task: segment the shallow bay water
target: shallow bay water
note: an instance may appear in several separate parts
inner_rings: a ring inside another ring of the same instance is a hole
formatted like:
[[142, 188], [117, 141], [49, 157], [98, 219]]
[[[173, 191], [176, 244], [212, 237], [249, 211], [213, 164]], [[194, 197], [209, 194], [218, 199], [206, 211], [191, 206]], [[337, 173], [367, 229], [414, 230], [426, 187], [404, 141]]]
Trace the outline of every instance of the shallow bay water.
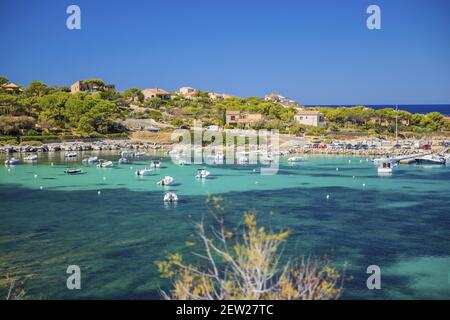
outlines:
[[[40, 155], [37, 164], [25, 164], [0, 168], [0, 275], [21, 276], [30, 296], [48, 299], [92, 299], [97, 298], [160, 299], [159, 289], [168, 289], [169, 282], [159, 277], [155, 262], [164, 258], [168, 253], [180, 251], [187, 257], [199, 248], [187, 244], [197, 242], [194, 225], [209, 216], [204, 202], [208, 194], [221, 195], [226, 209], [226, 220], [237, 224], [245, 211], [256, 208], [260, 223], [274, 229], [290, 229], [290, 235], [284, 249], [285, 257], [300, 258], [307, 255], [328, 256], [339, 266], [346, 261], [349, 265], [347, 272], [353, 278], [346, 283], [343, 299], [408, 299], [415, 298], [450, 299], [450, 167], [405, 165], [398, 166], [391, 177], [379, 177], [375, 165], [365, 158], [353, 157], [310, 156], [295, 165], [281, 159], [279, 174], [271, 176], [260, 176], [257, 166], [207, 166], [212, 175], [205, 182], [195, 179], [196, 170], [204, 165], [177, 166], [160, 153], [152, 153], [129, 164], [117, 165], [118, 156], [112, 152], [100, 153], [100, 157], [117, 162], [113, 168], [102, 169], [81, 164], [81, 158], [98, 153], [84, 153], [74, 160], [66, 160], [60, 153]], [[67, 265], [79, 265], [82, 272], [82, 290], [66, 289]], [[366, 284], [368, 265], [379, 265], [382, 273], [381, 290], [367, 290]], [[151, 176], [135, 177], [134, 170], [144, 168], [152, 159], [162, 159], [162, 167]], [[162, 198], [167, 190], [175, 191], [180, 201], [175, 205], [165, 205]], [[155, 183], [167, 175], [174, 177], [175, 183], [167, 188]], [[86, 174], [69, 176], [63, 171], [70, 167], [82, 167]]]

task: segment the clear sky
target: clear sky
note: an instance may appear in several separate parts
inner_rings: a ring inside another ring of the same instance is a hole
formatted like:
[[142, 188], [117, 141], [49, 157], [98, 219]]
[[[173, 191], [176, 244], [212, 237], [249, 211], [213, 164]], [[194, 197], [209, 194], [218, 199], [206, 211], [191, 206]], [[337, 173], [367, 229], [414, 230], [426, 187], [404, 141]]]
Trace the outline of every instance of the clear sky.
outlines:
[[[40, 0], [0, 0], [0, 29], [1, 47], [0, 74], [19, 84], [27, 85], [31, 80], [40, 80], [52, 85], [69, 85], [78, 79], [98, 77], [116, 85], [118, 89], [158, 87], [173, 91], [181, 86], [190, 86], [210, 91], [231, 93], [240, 96], [260, 96], [273, 91], [295, 99], [304, 104], [405, 104], [450, 103], [450, 0], [238, 0], [131, 0], [123, 1], [89, 0], [56, 1]], [[381, 6], [381, 30], [368, 30], [366, 26], [366, 9], [371, 3]], [[66, 25], [66, 9], [72, 3], [81, 7], [81, 30], [67, 30]]]

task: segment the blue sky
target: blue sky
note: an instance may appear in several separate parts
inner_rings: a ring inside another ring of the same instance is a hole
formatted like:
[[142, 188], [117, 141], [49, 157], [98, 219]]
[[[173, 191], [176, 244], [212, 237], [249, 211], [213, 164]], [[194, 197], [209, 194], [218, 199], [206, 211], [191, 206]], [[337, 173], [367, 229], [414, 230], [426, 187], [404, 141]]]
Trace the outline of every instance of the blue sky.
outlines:
[[[450, 0], [372, 0], [308, 0], [190, 0], [140, 0], [117, 1], [95, 0], [52, 1], [42, 0], [0, 0], [0, 33], [2, 57], [0, 61], [0, 73], [14, 82], [26, 85], [33, 80], [40, 80], [52, 85], [69, 85], [78, 79], [99, 77], [123, 90], [132, 87], [159, 87], [171, 90], [186, 86], [244, 96], [260, 96], [273, 91], [295, 99], [304, 104], [405, 104], [450, 103]], [[382, 30], [371, 31], [366, 28], [366, 8], [371, 4], [380, 5], [382, 13]], [[66, 27], [66, 7], [71, 4], [80, 5], [82, 29], [70, 31]]]

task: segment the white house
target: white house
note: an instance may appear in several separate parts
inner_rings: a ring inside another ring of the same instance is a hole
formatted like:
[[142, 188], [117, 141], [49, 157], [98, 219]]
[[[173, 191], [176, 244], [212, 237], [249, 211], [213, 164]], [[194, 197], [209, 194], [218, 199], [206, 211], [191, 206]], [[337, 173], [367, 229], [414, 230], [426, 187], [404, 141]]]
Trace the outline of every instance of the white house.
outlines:
[[323, 115], [320, 111], [310, 110], [301, 110], [300, 112], [299, 110], [295, 116], [295, 119], [299, 124], [311, 126], [322, 126], [326, 124]]

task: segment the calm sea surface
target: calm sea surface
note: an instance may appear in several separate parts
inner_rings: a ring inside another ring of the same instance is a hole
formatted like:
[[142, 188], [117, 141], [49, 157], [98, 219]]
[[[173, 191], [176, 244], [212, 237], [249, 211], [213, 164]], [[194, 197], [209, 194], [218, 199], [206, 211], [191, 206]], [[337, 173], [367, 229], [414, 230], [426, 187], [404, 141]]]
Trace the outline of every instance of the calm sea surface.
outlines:
[[[199, 165], [176, 166], [168, 159], [155, 154], [130, 164], [101, 169], [84, 165], [85, 175], [67, 176], [63, 172], [68, 166], [81, 166], [81, 159], [67, 161], [59, 154], [41, 156], [37, 165], [23, 164], [13, 167], [0, 166], [0, 275], [23, 276], [29, 296], [50, 299], [108, 298], [159, 299], [159, 288], [168, 289], [169, 282], [159, 277], [155, 263], [171, 252], [180, 251], [187, 257], [199, 248], [188, 246], [191, 242], [196, 243], [194, 224], [209, 216], [204, 205], [207, 193], [223, 195], [226, 217], [231, 225], [240, 221], [243, 212], [255, 207], [261, 223], [274, 229], [287, 228], [292, 231], [285, 248], [285, 256], [298, 257], [310, 255], [330, 256], [337, 265], [349, 262], [348, 274], [354, 278], [346, 284], [344, 298], [369, 299], [409, 299], [413, 298], [450, 299], [450, 167], [399, 166], [391, 177], [379, 177], [372, 163], [357, 157], [310, 157], [298, 164], [290, 165], [284, 160], [276, 176], [262, 176], [250, 166], [210, 166], [211, 178], [200, 182], [194, 178]], [[379, 265], [382, 273], [382, 290], [366, 290], [366, 268], [370, 265]], [[80, 265], [82, 272], [82, 290], [66, 290], [67, 265]], [[162, 159], [164, 165], [151, 176], [137, 178], [134, 171], [145, 166], [151, 159]], [[175, 190], [180, 200], [177, 205], [164, 206], [163, 197], [166, 190]], [[175, 185], [164, 188], [155, 183], [166, 175], [174, 176]], [[117, 161], [118, 155], [106, 153], [100, 157]]]

